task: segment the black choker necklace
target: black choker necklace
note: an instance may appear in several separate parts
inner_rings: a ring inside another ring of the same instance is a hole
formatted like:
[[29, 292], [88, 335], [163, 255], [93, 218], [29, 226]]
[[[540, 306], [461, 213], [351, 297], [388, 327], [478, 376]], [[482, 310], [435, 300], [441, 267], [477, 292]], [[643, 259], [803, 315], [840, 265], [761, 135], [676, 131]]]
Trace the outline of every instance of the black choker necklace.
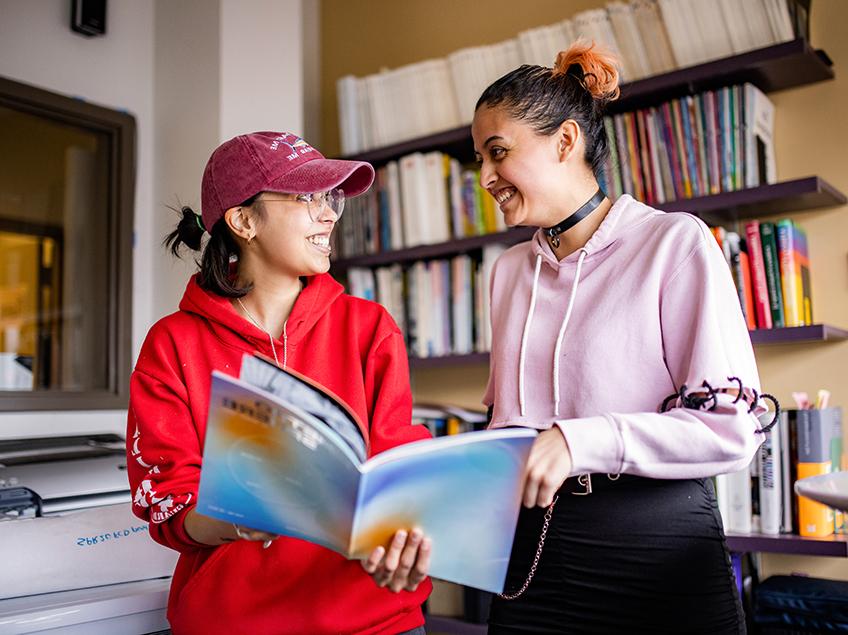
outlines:
[[592, 198], [579, 208], [571, 215], [556, 225], [543, 230], [553, 248], [557, 248], [560, 244], [559, 235], [572, 227], [582, 220], [599, 207], [606, 197], [605, 193], [599, 188]]

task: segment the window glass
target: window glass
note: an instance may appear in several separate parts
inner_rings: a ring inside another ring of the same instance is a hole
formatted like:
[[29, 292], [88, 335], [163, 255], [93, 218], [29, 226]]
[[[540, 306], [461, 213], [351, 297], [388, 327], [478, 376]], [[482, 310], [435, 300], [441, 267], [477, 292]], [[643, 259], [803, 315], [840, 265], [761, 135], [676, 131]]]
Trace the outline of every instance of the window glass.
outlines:
[[110, 324], [110, 237], [109, 137], [103, 132], [68, 124], [58, 120], [0, 106], [0, 391], [54, 391], [77, 392], [109, 389], [109, 349], [115, 324]]

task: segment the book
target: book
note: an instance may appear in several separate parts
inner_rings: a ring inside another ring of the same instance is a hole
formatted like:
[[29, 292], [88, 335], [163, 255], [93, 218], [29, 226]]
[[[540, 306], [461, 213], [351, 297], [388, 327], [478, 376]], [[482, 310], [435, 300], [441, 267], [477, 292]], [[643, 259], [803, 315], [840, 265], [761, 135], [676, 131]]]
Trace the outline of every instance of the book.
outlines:
[[[831, 441], [833, 434], [832, 418], [837, 409], [809, 410], [797, 410], [796, 415], [797, 437], [797, 460], [796, 467], [798, 480], [832, 472]], [[803, 496], [798, 497], [799, 535], [810, 537], [821, 537], [831, 535], [834, 530], [834, 514], [831, 508]]]
[[784, 327], [784, 316], [782, 288], [780, 274], [778, 250], [775, 224], [770, 222], [760, 222], [760, 235], [762, 247], [762, 254], [767, 284], [769, 303], [773, 326], [777, 328]]
[[364, 428], [351, 409], [329, 391], [293, 371], [280, 369], [263, 357], [244, 355], [240, 378], [213, 371], [208, 420], [197, 509], [203, 515], [272, 533], [303, 539], [323, 546], [352, 559], [365, 559], [377, 545], [387, 546], [396, 530], [418, 527], [432, 539], [430, 574], [435, 577], [493, 592], [502, 592], [522, 495], [525, 463], [537, 431], [521, 428], [474, 432], [404, 444], [369, 458], [362, 432]]

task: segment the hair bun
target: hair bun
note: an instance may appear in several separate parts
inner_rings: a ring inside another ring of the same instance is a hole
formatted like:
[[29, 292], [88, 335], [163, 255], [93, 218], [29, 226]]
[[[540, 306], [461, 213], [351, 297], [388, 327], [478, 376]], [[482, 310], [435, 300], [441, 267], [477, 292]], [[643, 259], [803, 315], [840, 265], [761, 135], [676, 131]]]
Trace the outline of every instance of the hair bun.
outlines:
[[596, 99], [611, 101], [617, 99], [619, 95], [619, 81], [618, 60], [616, 56], [608, 51], [598, 46], [594, 42], [588, 43], [579, 39], [567, 49], [558, 53], [553, 70], [553, 75], [571, 75], [577, 78], [591, 95]]

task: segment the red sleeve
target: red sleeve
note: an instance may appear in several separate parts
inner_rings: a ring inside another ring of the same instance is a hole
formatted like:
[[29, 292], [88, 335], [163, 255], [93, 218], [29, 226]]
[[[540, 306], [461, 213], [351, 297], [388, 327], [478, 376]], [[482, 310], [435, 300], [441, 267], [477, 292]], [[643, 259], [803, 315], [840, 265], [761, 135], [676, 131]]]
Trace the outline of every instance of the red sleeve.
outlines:
[[[185, 396], [186, 389], [180, 377], [170, 371], [168, 364], [155, 364], [161, 372], [173, 376], [157, 378], [137, 368], [131, 376], [127, 434], [128, 477], [133, 498], [132, 510], [134, 514], [149, 523], [149, 532], [153, 539], [163, 545], [181, 552], [209, 547], [193, 540], [184, 529], [185, 512], [195, 505], [200, 476], [201, 444]], [[146, 344], [147, 351], [141, 354], [149, 356], [151, 347]]]
[[369, 456], [408, 442], [430, 438], [430, 433], [424, 425], [412, 425], [412, 399], [407, 354], [401, 334], [396, 325], [391, 332], [379, 342], [371, 352], [366, 363], [365, 385], [369, 406], [370, 438]]

